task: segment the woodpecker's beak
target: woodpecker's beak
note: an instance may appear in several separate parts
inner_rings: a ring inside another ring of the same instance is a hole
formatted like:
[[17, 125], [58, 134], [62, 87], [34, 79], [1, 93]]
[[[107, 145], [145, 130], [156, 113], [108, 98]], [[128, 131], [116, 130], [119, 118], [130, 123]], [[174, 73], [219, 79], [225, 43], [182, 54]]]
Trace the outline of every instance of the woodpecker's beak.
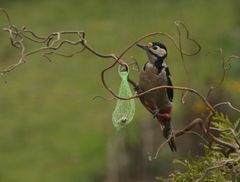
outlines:
[[140, 44], [136, 44], [137, 46], [145, 50], [148, 50], [148, 46], [146, 45]]
[[138, 48], [139, 47], [145, 50], [149, 50], [149, 48], [151, 48], [153, 46], [151, 42], [149, 43], [147, 44], [149, 45], [137, 44]]

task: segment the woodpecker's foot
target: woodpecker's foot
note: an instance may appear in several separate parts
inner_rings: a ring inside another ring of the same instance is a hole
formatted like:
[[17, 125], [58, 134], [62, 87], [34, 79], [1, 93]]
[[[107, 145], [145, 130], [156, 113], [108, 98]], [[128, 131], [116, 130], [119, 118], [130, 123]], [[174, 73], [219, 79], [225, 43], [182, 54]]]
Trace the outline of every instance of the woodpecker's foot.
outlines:
[[160, 113], [159, 114], [159, 109], [157, 107], [153, 113], [153, 118], [156, 118]]
[[139, 85], [137, 85], [134, 87], [134, 91], [138, 93], [138, 94], [142, 92], [143, 92], [139, 87]]
[[170, 118], [170, 115], [167, 113], [161, 114], [159, 111], [159, 109], [156, 109], [153, 114], [153, 118], [156, 118], [158, 116], [159, 117], [166, 118]]

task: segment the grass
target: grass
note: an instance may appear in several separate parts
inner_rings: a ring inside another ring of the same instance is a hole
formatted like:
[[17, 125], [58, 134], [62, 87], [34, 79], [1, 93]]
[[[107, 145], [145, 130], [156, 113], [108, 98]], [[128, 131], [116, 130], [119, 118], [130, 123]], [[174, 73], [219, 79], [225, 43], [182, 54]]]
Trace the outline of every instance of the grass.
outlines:
[[[71, 181], [100, 181], [105, 178], [107, 167], [107, 144], [116, 131], [111, 124], [111, 115], [115, 102], [110, 103], [98, 100], [93, 102], [92, 98], [97, 95], [107, 95], [102, 86], [99, 75], [102, 69], [108, 65], [109, 61], [100, 59], [88, 53], [85, 53], [70, 59], [55, 57], [51, 63], [40, 57], [31, 57], [28, 62], [3, 78], [0, 87], [0, 180], [9, 182], [20, 181], [28, 182], [37, 181], [56, 181], [60, 182]], [[240, 37], [235, 32], [239, 31], [239, 25], [237, 20], [236, 1], [175, 1], [152, 0], [148, 1], [117, 1], [103, 0], [81, 1], [73, 0], [67, 1], [44, 0], [40, 1], [7, 1], [0, 5], [8, 10], [14, 24], [24, 25], [44, 35], [52, 31], [63, 30], [82, 29], [86, 31], [88, 43], [101, 52], [119, 52], [127, 45], [143, 34], [154, 31], [161, 31], [176, 34], [173, 22], [179, 19], [184, 20], [197, 40], [208, 50], [222, 47], [228, 54], [239, 50], [238, 43]], [[203, 56], [187, 60], [188, 67], [196, 73], [196, 79], [201, 79], [202, 75], [207, 79], [209, 74], [209, 67], [216, 66]], [[183, 70], [180, 62], [174, 61], [179, 59], [179, 55], [169, 42], [170, 51], [169, 64], [177, 84], [184, 83]], [[0, 46], [0, 64], [4, 65], [18, 58], [14, 48], [10, 51], [5, 40]], [[133, 138], [137, 138], [137, 126], [139, 122], [150, 116], [138, 103], [136, 117], [130, 126], [126, 128], [126, 132], [132, 132]], [[126, 58], [133, 55], [140, 60], [142, 65], [145, 61], [145, 54], [135, 48]], [[118, 84], [114, 83], [118, 75], [114, 75], [109, 81], [116, 89]], [[176, 103], [177, 117], [180, 113], [179, 107]], [[6, 35], [1, 32], [0, 39], [3, 40]], [[4, 24], [1, 17], [1, 27]], [[8, 84], [3, 84], [5, 79]]]

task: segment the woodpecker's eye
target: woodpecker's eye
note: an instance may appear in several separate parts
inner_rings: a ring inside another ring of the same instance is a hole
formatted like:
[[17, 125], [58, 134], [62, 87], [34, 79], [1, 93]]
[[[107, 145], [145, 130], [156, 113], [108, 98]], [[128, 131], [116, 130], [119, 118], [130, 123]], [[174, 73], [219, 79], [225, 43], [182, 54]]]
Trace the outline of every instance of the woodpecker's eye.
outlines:
[[158, 49], [158, 46], [154, 46], [153, 49], [156, 50]]

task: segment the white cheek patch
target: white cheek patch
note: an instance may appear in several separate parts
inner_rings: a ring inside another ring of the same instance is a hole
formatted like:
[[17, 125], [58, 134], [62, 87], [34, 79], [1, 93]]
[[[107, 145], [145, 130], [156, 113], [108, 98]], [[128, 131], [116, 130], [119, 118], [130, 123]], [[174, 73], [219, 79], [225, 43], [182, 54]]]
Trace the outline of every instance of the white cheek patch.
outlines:
[[160, 57], [164, 57], [167, 53], [165, 49], [159, 48], [156, 50], [152, 50], [153, 53]]
[[161, 57], [165, 56], [167, 52], [166, 51], [165, 49], [160, 48], [156, 50], [156, 54], [160, 57]]

